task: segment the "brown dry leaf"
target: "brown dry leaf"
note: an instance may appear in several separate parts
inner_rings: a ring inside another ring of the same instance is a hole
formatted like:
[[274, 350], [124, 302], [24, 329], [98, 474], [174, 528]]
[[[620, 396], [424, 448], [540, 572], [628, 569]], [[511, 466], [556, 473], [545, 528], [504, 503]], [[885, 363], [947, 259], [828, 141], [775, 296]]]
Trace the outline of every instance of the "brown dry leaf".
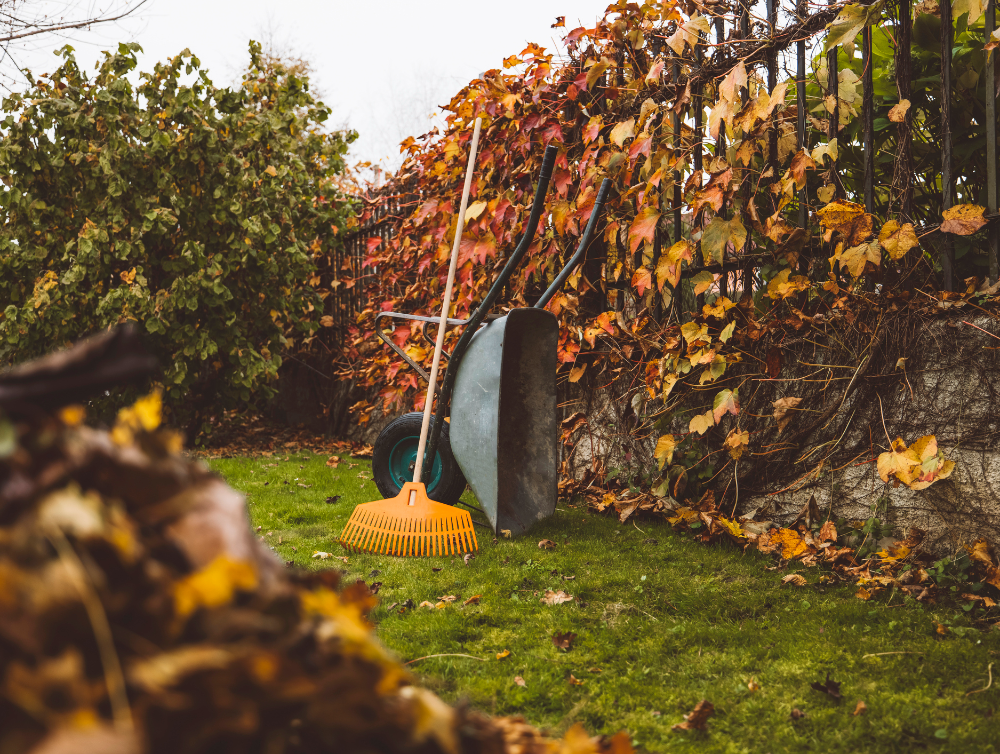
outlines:
[[858, 716], [866, 714], [868, 708], [865, 702], [860, 699], [857, 703], [853, 713], [854, 716]]
[[959, 235], [971, 235], [986, 225], [987, 221], [983, 216], [985, 208], [981, 206], [972, 204], [960, 204], [946, 210], [942, 213], [943, 221], [939, 229], [943, 233], [949, 233]]
[[552, 550], [556, 549], [557, 546], [555, 542], [549, 539], [543, 539], [538, 542], [538, 549]]
[[557, 605], [572, 601], [574, 597], [561, 590], [557, 591], [550, 590], [546, 590], [544, 597], [540, 599], [540, 603], [547, 605]]
[[855, 596], [859, 599], [866, 601], [870, 600], [874, 593], [864, 587], [860, 587]]
[[331, 468], [338, 468], [340, 461], [340, 457], [335, 455], [330, 456], [326, 462], [326, 465]]
[[919, 245], [919, 241], [912, 223], [905, 223], [901, 225], [896, 220], [889, 220], [882, 226], [878, 238], [879, 242], [893, 260], [897, 260], [901, 258], [911, 249]]
[[793, 720], [798, 720], [806, 717], [806, 714], [797, 708], [793, 708], [790, 715]]
[[732, 429], [724, 441], [724, 446], [734, 460], [739, 460], [748, 445], [749, 439], [749, 432]]
[[519, 686], [524, 687], [526, 687], [526, 683], [524, 679], [520, 676], [515, 676], [514, 679], [514, 683]]
[[552, 638], [553, 644], [558, 648], [565, 650], [569, 650], [577, 636], [577, 634], [570, 632], [556, 632]]
[[569, 373], [568, 380], [571, 383], [576, 383], [581, 379], [587, 367], [587, 363], [585, 362], [577, 366], [573, 367]]
[[702, 731], [706, 730], [707, 719], [714, 713], [714, 706], [706, 700], [701, 700], [690, 713], [684, 716], [685, 722], [672, 726], [672, 730], [676, 731], [697, 729]]
[[911, 105], [910, 101], [907, 99], [903, 99], [891, 108], [888, 114], [888, 117], [891, 122], [898, 123], [902, 123], [904, 120], [907, 112]]
[[584, 681], [577, 679], [574, 675], [570, 674], [568, 681], [569, 685], [583, 685]]
[[435, 609], [435, 604], [425, 600], [421, 602], [417, 607], [422, 608], [426, 607], [431, 609]]
[[848, 245], [858, 245], [872, 234], [874, 218], [865, 212], [863, 205], [840, 199], [836, 199], [817, 211], [821, 224], [826, 230], [837, 232]]
[[832, 680], [829, 672], [827, 672], [825, 682], [815, 682], [809, 685], [811, 688], [815, 690], [828, 695], [835, 699], [841, 699], [840, 687], [841, 683]]
[[771, 346], [766, 355], [766, 368], [768, 377], [772, 379], [777, 379], [780, 375], [783, 363], [782, 351], [780, 347], [776, 346]]
[[463, 601], [463, 606], [477, 605], [480, 604], [481, 595], [475, 595]]
[[935, 630], [938, 635], [944, 636], [949, 633], [948, 629], [943, 625], [935, 621]]
[[781, 584], [791, 584], [797, 586], [807, 586], [807, 580], [799, 574], [789, 574], [781, 579]]
[[836, 542], [838, 535], [834, 522], [827, 520], [822, 526], [817, 536], [817, 540], [821, 543], [826, 542]]
[[505, 659], [511, 655], [510, 650], [506, 649], [496, 654], [496, 659], [501, 660]]
[[773, 416], [777, 423], [779, 435], [785, 429], [792, 419], [792, 414], [789, 412], [794, 409], [804, 400], [800, 397], [789, 396], [773, 402], [774, 411]]

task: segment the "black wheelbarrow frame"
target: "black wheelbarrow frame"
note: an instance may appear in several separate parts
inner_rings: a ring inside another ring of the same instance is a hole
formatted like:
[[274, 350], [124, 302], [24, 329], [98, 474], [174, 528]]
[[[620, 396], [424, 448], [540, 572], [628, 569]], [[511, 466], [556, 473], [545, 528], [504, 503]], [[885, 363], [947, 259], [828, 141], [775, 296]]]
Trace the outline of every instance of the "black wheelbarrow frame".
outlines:
[[[489, 291], [467, 319], [446, 319], [447, 325], [465, 327], [452, 353], [444, 353], [447, 363], [425, 452], [423, 482], [428, 483], [447, 413], [451, 407], [450, 437], [454, 457], [480, 502], [494, 532], [512, 535], [526, 531], [533, 523], [554, 513], [557, 491], [558, 422], [556, 408], [558, 321], [544, 308], [583, 259], [602, 212], [611, 182], [604, 178], [578, 248], [533, 307], [510, 310], [505, 316], [488, 314], [535, 237], [558, 149], [550, 145], [546, 150], [527, 225], [521, 239]], [[442, 318], [383, 311], [376, 316], [375, 329], [379, 337], [427, 382], [428, 373], [382, 332], [379, 321], [384, 318], [423, 322], [422, 337], [433, 344], [427, 326], [440, 323]]]

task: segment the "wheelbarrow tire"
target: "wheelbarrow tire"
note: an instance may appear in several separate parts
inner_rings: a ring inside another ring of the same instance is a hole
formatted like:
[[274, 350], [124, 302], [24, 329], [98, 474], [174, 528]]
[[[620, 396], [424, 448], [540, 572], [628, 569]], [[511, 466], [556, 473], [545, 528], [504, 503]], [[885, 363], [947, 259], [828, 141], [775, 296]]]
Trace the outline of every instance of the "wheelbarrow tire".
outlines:
[[[387, 499], [397, 496], [404, 483], [412, 481], [412, 470], [418, 445], [423, 416], [421, 412], [412, 412], [403, 415], [389, 423], [380, 433], [374, 444], [372, 466], [374, 480], [381, 494]], [[449, 424], [444, 422], [430, 480], [427, 485], [428, 496], [433, 500], [450, 505], [455, 505], [465, 490], [467, 482], [451, 451], [449, 436]]]

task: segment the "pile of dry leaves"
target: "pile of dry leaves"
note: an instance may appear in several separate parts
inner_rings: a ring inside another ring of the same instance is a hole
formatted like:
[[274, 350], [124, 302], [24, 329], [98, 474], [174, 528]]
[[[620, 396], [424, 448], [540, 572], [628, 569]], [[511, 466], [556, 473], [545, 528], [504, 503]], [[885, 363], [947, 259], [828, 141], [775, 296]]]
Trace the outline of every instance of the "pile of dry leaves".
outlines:
[[[86, 427], [84, 408], [64, 405], [51, 393], [25, 401], [10, 374], [0, 379], [0, 505], [0, 750], [6, 754], [111, 754], [225, 752], [368, 752], [576, 754], [632, 751], [626, 736], [597, 740], [575, 727], [563, 741], [553, 741], [520, 719], [493, 719], [446, 704], [432, 693], [413, 685], [405, 669], [375, 638], [365, 617], [376, 600], [363, 582], [340, 589], [337, 570], [308, 573], [285, 569], [251, 533], [244, 499], [199, 462], [184, 457], [177, 434], [159, 428], [160, 402], [156, 393], [121, 412], [111, 433]], [[80, 382], [70, 358], [52, 366], [46, 378], [66, 396], [65, 384]], [[106, 384], [105, 375], [90, 385]]]

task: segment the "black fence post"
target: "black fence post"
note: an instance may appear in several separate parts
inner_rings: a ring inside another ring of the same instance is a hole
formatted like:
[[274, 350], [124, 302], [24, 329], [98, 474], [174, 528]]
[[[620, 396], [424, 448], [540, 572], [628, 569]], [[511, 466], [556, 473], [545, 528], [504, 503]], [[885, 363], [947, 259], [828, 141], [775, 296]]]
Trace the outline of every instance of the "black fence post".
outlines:
[[[941, 173], [941, 212], [950, 209], [954, 203], [954, 184], [952, 172], [951, 103], [951, 63], [953, 40], [953, 24], [951, 0], [940, 0], [941, 36], [941, 103], [941, 148], [942, 152]], [[946, 292], [954, 289], [954, 248], [951, 234], [941, 233], [941, 249], [942, 287]]]
[[[985, 86], [986, 140], [987, 178], [987, 212], [991, 216], [988, 232], [989, 282], [994, 285], [1000, 276], [998, 265], [998, 240], [1000, 240], [1000, 220], [996, 217], [998, 210], [997, 169], [996, 87], [993, 55], [997, 55], [997, 50], [992, 50], [984, 69]], [[996, 0], [989, 0], [986, 10], [985, 29], [985, 36], [987, 43], [991, 38], [996, 24]]]

